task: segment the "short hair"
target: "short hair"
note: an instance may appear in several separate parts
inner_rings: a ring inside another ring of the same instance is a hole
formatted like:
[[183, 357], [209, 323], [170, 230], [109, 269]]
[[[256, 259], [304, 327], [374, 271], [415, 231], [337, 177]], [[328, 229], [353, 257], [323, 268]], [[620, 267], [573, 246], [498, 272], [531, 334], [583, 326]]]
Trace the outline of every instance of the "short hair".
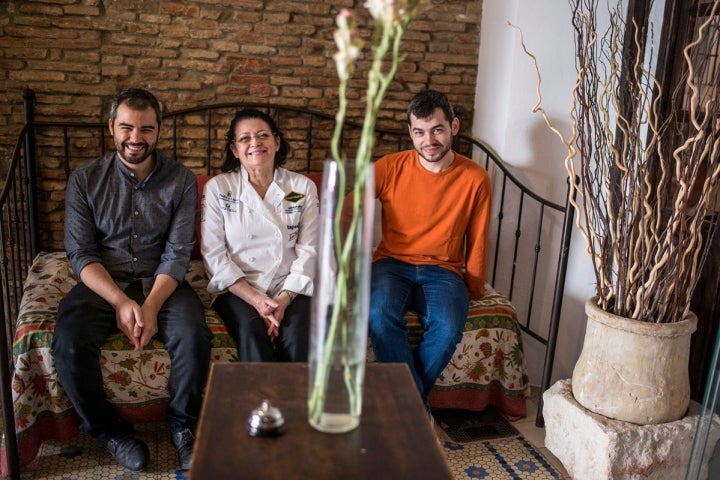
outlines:
[[155, 110], [158, 126], [162, 121], [162, 114], [160, 105], [156, 97], [151, 93], [144, 89], [131, 87], [122, 90], [116, 94], [113, 100], [110, 111], [109, 118], [112, 124], [116, 121], [119, 106], [124, 103], [130, 108], [134, 110], [144, 110], [150, 107]]
[[407, 109], [407, 118], [408, 124], [411, 124], [411, 115], [414, 115], [416, 118], [423, 119], [429, 118], [438, 107], [442, 110], [448, 122], [452, 122], [455, 117], [453, 108], [445, 94], [437, 91], [428, 89], [417, 93], [411, 100]]
[[275, 121], [269, 114], [254, 108], [246, 108], [237, 111], [226, 133], [225, 161], [221, 167], [221, 172], [230, 172], [236, 169], [241, 165], [239, 159], [235, 157], [231, 149], [232, 143], [236, 140], [235, 135], [235, 131], [237, 124], [241, 121], [248, 119], [258, 119], [266, 123], [269, 127], [271, 132], [279, 138], [280, 144], [274, 159], [274, 167], [276, 168], [283, 165], [286, 161], [287, 156], [290, 150], [290, 145], [284, 138], [284, 134], [280, 131]]

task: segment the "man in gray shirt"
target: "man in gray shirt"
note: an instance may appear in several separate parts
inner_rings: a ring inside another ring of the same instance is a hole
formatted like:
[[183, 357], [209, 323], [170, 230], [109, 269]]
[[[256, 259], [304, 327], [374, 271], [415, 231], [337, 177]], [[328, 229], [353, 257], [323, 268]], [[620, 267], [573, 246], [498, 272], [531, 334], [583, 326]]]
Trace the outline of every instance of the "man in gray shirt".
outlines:
[[131, 87], [118, 93], [113, 102], [108, 123], [117, 150], [72, 172], [66, 190], [65, 248], [78, 283], [60, 303], [52, 347], [52, 351], [60, 380], [81, 421], [81, 428], [103, 445], [122, 466], [135, 471], [144, 469], [150, 455], [145, 443], [133, 437], [131, 426], [119, 421], [105, 394], [99, 361], [100, 349], [109, 334], [119, 329], [128, 337], [137, 350], [142, 350], [154, 337], [162, 341], [170, 356], [172, 366], [168, 386], [170, 399], [166, 414], [173, 444], [177, 450], [181, 468], [191, 468], [194, 433], [209, 365], [212, 335], [206, 323], [202, 303], [185, 279], [195, 235], [195, 216], [198, 194], [195, 176], [190, 170], [156, 151], [162, 117], [159, 103], [152, 93]]

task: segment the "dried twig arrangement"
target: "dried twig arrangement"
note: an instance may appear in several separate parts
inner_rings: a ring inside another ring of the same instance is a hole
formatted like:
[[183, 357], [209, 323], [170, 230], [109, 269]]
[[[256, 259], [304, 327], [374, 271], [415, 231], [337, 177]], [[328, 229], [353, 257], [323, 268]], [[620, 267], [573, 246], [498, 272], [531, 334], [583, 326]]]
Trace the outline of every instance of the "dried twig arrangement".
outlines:
[[[571, 137], [567, 139], [552, 125], [540, 104], [540, 74], [537, 67], [538, 102], [534, 107], [567, 148], [566, 169], [572, 178], [579, 178], [579, 184], [573, 186], [583, 201], [574, 205], [584, 214], [577, 216], [577, 226], [584, 237], [594, 268], [599, 307], [617, 315], [642, 321], [663, 323], [681, 320], [689, 310], [691, 296], [711, 242], [703, 236], [703, 227], [710, 232], [715, 230], [717, 215], [711, 215], [712, 205], [717, 202], [720, 173], [720, 61], [717, 54], [720, 41], [720, 0], [715, 0], [692, 42], [684, 48], [685, 66], [680, 89], [664, 93], [650, 70], [641, 39], [635, 36], [635, 58], [623, 68], [622, 47], [626, 26], [618, 3], [610, 12], [610, 26], [604, 34], [597, 31], [597, 0], [570, 0], [576, 37], [577, 80], [572, 92]], [[661, 116], [659, 105], [668, 93], [672, 113], [666, 117]], [[642, 30], [633, 24], [634, 33]], [[523, 43], [523, 49], [534, 60]]]

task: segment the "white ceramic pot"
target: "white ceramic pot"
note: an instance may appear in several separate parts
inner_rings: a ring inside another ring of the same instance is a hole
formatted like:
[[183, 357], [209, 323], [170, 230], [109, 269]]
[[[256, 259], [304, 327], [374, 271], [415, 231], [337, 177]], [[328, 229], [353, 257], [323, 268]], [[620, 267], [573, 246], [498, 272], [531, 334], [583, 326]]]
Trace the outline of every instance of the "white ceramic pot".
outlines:
[[611, 418], [643, 425], [671, 422], [683, 417], [687, 410], [690, 398], [690, 386], [688, 370], [691, 334], [696, 330], [697, 318], [692, 312], [686, 318], [674, 323], [650, 323], [627, 319], [605, 312], [597, 306], [594, 298], [586, 302], [587, 326], [582, 352], [573, 372], [572, 391], [575, 398], [582, 406], [595, 413]]

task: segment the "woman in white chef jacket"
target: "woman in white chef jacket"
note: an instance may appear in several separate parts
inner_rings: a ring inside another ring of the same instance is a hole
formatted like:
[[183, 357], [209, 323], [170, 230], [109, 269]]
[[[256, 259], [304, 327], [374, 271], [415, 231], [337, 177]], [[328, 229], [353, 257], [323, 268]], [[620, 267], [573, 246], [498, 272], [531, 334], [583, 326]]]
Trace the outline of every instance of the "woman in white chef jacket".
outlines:
[[209, 280], [208, 291], [216, 296], [213, 305], [238, 345], [238, 353], [240, 361], [307, 361], [308, 349], [310, 298], [312, 294], [315, 269], [319, 207], [317, 188], [308, 177], [282, 168], [290, 147], [271, 116], [257, 109], [245, 109], [236, 113], [227, 133], [226, 157], [221, 173], [208, 181], [204, 189], [201, 225], [201, 250]]

